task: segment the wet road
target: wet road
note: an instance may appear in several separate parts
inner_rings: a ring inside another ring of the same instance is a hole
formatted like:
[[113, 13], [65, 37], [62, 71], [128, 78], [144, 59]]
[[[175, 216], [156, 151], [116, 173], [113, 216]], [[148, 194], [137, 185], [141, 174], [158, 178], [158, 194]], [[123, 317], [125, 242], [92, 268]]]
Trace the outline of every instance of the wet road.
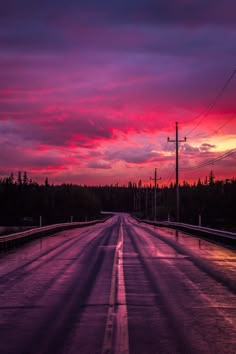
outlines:
[[1, 253], [0, 268], [0, 354], [75, 354], [108, 354], [205, 353], [236, 353], [236, 252], [189, 236], [181, 232], [138, 223], [126, 215], [117, 215], [103, 224], [65, 231], [32, 242], [12, 251]]

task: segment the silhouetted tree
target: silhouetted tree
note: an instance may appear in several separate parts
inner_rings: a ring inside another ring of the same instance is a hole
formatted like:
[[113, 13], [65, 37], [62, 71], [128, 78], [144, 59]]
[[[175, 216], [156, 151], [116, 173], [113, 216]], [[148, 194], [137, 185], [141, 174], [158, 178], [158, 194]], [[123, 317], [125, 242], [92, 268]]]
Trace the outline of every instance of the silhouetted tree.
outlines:
[[18, 185], [22, 185], [22, 178], [21, 171], [18, 171], [18, 180], [17, 178]]
[[209, 176], [209, 184], [212, 185], [214, 184], [215, 178], [213, 171], [211, 169]]

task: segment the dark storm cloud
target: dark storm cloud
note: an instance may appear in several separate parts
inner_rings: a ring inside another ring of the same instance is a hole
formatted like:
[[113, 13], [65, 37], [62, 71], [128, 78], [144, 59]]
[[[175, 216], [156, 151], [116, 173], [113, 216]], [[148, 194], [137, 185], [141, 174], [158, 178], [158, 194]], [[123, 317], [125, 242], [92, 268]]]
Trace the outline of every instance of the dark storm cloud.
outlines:
[[169, 23], [192, 25], [196, 25], [209, 23], [236, 26], [236, 4], [234, 0], [207, 0], [209, 1], [201, 0], [141, 0], [124, 0], [116, 1], [102, 0], [98, 1], [92, 0], [81, 1], [69, 0], [46, 0], [38, 2], [27, 0], [9, 0], [2, 3], [0, 7], [1, 17], [8, 18], [37, 18], [52, 19], [61, 15], [76, 14], [82, 15], [83, 21], [85, 21], [92, 16], [94, 21], [106, 21], [110, 23]]
[[[0, 5], [0, 45], [2, 49], [18, 51], [40, 51], [55, 52], [60, 51], [65, 56], [70, 49], [86, 49], [90, 48], [94, 51], [99, 49], [135, 51], [147, 53], [162, 53], [178, 55], [204, 55], [205, 50], [218, 53], [218, 48], [217, 44], [223, 35], [225, 39], [224, 50], [235, 55], [235, 49], [228, 44], [233, 38], [228, 38], [231, 34], [221, 32], [223, 26], [229, 25], [236, 27], [236, 4], [234, 0], [220, 1], [221, 0], [211, 1], [166, 0], [158, 1], [150, 0], [110, 1], [106, 0], [100, 1], [77, 1], [53, 0], [37, 2], [25, 0], [10, 0]], [[196, 31], [186, 32], [185, 25], [192, 27]], [[199, 26], [204, 29], [201, 33], [196, 30]]]
[[64, 40], [62, 35], [57, 33], [51, 29], [47, 27], [42, 23], [32, 21], [30, 18], [28, 22], [22, 21], [18, 21], [13, 24], [11, 23], [7, 23], [1, 27], [5, 30], [0, 31], [0, 44], [2, 49], [7, 48], [15, 51], [20, 50], [24, 51], [29, 48], [32, 50], [38, 50], [43, 49], [49, 51], [61, 50], [62, 47], [67, 48], [68, 42]]

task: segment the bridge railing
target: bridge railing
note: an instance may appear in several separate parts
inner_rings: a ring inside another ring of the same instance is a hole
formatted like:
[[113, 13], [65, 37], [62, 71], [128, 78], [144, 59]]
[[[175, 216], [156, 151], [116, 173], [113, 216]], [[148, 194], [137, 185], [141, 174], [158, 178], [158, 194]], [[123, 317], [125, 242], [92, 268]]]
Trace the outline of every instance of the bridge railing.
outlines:
[[8, 247], [21, 242], [25, 241], [57, 232], [74, 228], [94, 225], [98, 223], [101, 223], [106, 221], [110, 217], [99, 220], [95, 220], [86, 222], [78, 222], [62, 223], [45, 226], [31, 229], [26, 231], [14, 233], [6, 235], [0, 236], [0, 249], [8, 248]]
[[153, 221], [134, 218], [138, 221], [153, 225], [163, 227], [168, 227], [187, 232], [191, 234], [203, 237], [213, 241], [221, 242], [236, 245], [236, 233], [230, 232], [228, 231], [211, 228], [182, 223], [173, 222], [169, 221]]

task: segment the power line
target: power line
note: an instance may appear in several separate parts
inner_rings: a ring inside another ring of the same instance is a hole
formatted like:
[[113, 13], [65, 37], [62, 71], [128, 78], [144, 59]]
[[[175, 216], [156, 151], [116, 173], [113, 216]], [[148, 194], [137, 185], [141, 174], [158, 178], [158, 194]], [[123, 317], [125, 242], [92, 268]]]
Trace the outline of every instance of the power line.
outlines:
[[174, 170], [171, 176], [170, 174], [170, 177], [168, 178], [167, 185], [168, 185], [174, 176], [175, 172]]
[[195, 117], [192, 121], [194, 121], [199, 118], [201, 118], [198, 122], [186, 135], [187, 136], [193, 132], [200, 124], [204, 117], [206, 117], [215, 106], [217, 102], [224, 93], [226, 89], [232, 80], [234, 76], [236, 73], [236, 69], [235, 69], [228, 78], [223, 86], [219, 91], [215, 98], [208, 106], [205, 110]]
[[203, 167], [205, 167], [228, 157], [236, 153], [236, 148], [233, 149], [228, 151], [224, 153], [224, 154], [217, 157], [213, 159], [202, 163], [198, 165], [187, 168], [181, 168], [181, 171], [189, 171], [199, 169]]
[[214, 159], [198, 165], [187, 168], [182, 168], [181, 171], [189, 171], [199, 169], [203, 167], [205, 167], [221, 160], [232, 155], [236, 152], [236, 150], [232, 151], [230, 151], [230, 152], [218, 157]]
[[226, 121], [213, 131], [211, 131], [213, 132], [204, 136], [201, 136], [201, 134], [198, 134], [192, 137], [192, 138], [196, 138], [198, 137], [203, 138], [207, 138], [215, 134], [216, 134], [224, 127], [230, 122], [236, 118], [236, 116], [232, 117]]

